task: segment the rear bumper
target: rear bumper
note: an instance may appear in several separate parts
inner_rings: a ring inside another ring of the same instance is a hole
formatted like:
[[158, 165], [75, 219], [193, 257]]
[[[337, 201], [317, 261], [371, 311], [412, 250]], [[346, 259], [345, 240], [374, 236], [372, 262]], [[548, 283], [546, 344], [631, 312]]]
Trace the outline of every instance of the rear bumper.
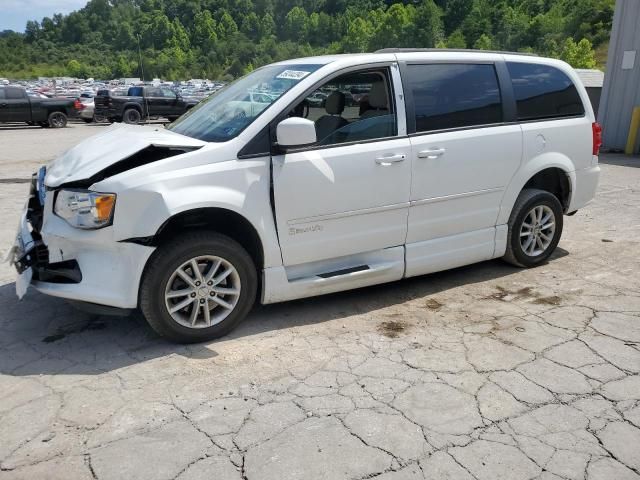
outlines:
[[575, 176], [574, 188], [572, 193], [571, 200], [567, 213], [571, 213], [574, 212], [590, 203], [595, 197], [599, 181], [600, 173], [600, 168], [597, 164], [590, 167], [572, 172]]
[[82, 110], [81, 110], [79, 114], [79, 118], [84, 119], [93, 119], [94, 115], [94, 109], [90, 109], [86, 108]]

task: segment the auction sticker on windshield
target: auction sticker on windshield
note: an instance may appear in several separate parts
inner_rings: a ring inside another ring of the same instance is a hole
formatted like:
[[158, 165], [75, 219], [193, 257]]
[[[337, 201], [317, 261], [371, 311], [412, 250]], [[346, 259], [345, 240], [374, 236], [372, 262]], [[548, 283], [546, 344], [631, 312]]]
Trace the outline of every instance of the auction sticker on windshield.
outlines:
[[290, 70], [286, 70], [276, 76], [276, 78], [281, 79], [285, 79], [300, 80], [308, 75], [311, 72], [304, 71]]

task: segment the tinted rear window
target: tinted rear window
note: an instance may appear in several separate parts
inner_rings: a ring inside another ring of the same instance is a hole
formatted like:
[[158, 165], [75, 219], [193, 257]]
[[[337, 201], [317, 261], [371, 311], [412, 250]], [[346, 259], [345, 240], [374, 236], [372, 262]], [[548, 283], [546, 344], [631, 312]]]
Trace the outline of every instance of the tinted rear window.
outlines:
[[498, 123], [502, 122], [502, 110], [500, 90], [494, 66], [487, 64], [433, 64], [429, 65], [408, 65], [408, 85], [413, 95], [415, 114], [416, 131], [420, 132]]
[[583, 104], [575, 86], [569, 77], [559, 69], [546, 65], [506, 62], [511, 77], [517, 104], [517, 114], [519, 120], [532, 120], [581, 115], [585, 113]]
[[5, 99], [5, 90], [4, 88], [0, 88], [0, 99]]

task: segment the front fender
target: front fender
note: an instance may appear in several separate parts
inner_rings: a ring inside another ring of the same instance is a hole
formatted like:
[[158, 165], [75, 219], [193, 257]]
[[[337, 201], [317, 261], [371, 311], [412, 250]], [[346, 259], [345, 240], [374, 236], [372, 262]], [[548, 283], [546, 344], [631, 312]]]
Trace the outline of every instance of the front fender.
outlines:
[[[231, 161], [208, 164], [149, 175], [144, 183], [127, 188], [118, 189], [114, 218], [114, 237], [118, 241], [134, 238], [142, 238], [154, 236], [163, 224], [176, 215], [190, 210], [204, 208], [217, 208], [231, 211], [244, 217], [255, 229], [263, 244], [265, 267], [281, 265], [282, 261], [271, 208], [269, 190], [270, 182], [268, 161], [262, 160]], [[105, 187], [105, 191], [109, 191], [106, 180], [103, 185], [95, 184], [96, 190]]]
[[575, 190], [576, 177], [575, 174], [575, 166], [569, 157], [558, 152], [548, 152], [539, 155], [531, 159], [518, 170], [507, 187], [503, 196], [500, 209], [497, 220], [497, 225], [507, 224], [512, 210], [518, 196], [528, 181], [539, 172], [549, 168], [557, 168], [563, 171], [567, 175], [571, 191], [570, 196]]

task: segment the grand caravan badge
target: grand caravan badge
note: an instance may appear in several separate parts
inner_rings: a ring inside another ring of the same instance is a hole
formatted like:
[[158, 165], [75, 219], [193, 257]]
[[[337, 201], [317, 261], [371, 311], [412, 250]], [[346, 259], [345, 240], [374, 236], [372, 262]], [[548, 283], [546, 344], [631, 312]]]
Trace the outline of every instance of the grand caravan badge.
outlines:
[[319, 224], [302, 228], [289, 228], [289, 235], [292, 236], [306, 233], [319, 232], [323, 231], [324, 227]]

